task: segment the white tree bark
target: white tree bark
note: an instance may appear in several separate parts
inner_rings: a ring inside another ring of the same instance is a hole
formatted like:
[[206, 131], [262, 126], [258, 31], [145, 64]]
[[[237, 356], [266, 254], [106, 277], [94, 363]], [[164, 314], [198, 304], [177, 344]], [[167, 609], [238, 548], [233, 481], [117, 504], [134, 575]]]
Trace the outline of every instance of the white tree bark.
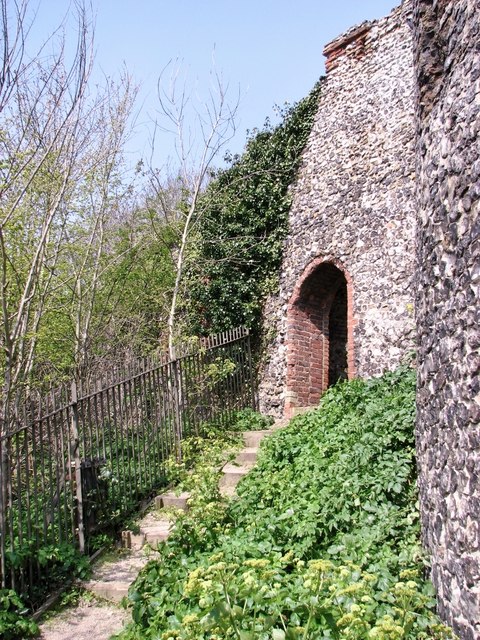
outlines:
[[[162, 123], [157, 125], [174, 136], [178, 167], [177, 171], [187, 200], [187, 211], [183, 214], [177, 204], [177, 217], [181, 230], [179, 243], [175, 253], [175, 278], [167, 324], [169, 356], [172, 360], [175, 356], [175, 328], [180, 293], [192, 230], [201, 216], [200, 197], [214, 163], [221, 151], [234, 136], [236, 128], [236, 116], [239, 100], [238, 95], [233, 104], [229, 104], [227, 97], [228, 87], [224, 85], [220, 76], [214, 70], [211, 74], [212, 82], [206, 101], [196, 98], [187, 89], [186, 82], [181, 81], [181, 66], [176, 64], [166, 68], [161, 75], [158, 82], [159, 111]], [[167, 70], [172, 71], [167, 78]]]

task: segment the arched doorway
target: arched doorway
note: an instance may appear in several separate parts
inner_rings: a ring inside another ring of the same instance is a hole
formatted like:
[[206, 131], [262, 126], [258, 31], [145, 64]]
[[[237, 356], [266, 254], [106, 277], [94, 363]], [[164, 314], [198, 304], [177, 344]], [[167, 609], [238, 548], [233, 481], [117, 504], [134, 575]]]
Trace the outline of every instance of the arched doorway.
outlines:
[[288, 308], [287, 361], [287, 387], [285, 412], [287, 416], [292, 414], [295, 407], [315, 406], [326, 389], [340, 380], [353, 377], [353, 337], [350, 319], [351, 315], [351, 282], [347, 273], [332, 262], [327, 262], [317, 259], [307, 269], [298, 282]]

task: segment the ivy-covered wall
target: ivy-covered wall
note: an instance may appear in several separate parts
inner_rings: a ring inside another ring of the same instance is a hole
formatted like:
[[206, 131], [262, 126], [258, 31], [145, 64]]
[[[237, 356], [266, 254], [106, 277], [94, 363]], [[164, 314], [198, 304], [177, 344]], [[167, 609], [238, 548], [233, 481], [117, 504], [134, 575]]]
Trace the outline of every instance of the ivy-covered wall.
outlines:
[[273, 127], [268, 120], [262, 129], [251, 132], [242, 156], [231, 157], [229, 166], [215, 175], [199, 203], [200, 213], [197, 224], [198, 238], [188, 264], [189, 290], [187, 310], [191, 333], [213, 333], [243, 325], [250, 327], [257, 346], [260, 333], [262, 310], [265, 297], [276, 289], [283, 244], [287, 231], [291, 196], [289, 189], [297, 174], [303, 148], [310, 132], [315, 114], [320, 84], [317, 84], [306, 98], [296, 104], [279, 109], [280, 123]]
[[432, 579], [437, 588], [441, 614], [463, 640], [480, 639], [480, 260], [480, 4], [477, 0], [415, 0], [415, 66], [418, 91], [417, 116], [418, 130], [417, 153], [418, 209], [417, 251], [418, 255], [417, 300], [418, 349], [417, 448], [422, 519], [424, 540], [432, 558]]
[[[303, 404], [302, 385], [317, 384], [320, 392], [328, 378], [329, 328], [335, 308], [336, 285], [325, 281], [325, 301], [314, 302], [323, 315], [309, 311], [307, 296], [315, 295], [322, 287], [321, 269], [328, 275], [326, 264], [334, 265], [347, 283], [348, 317], [345, 346], [347, 350], [345, 375], [371, 376], [398, 365], [405, 353], [414, 348], [413, 297], [415, 204], [414, 199], [414, 118], [412, 38], [410, 2], [406, 2], [385, 18], [353, 28], [325, 47], [328, 74], [321, 84], [316, 118], [304, 152], [298, 177], [292, 188], [293, 200], [289, 215], [289, 225], [280, 272], [280, 291], [269, 299], [265, 314], [265, 331], [268, 347], [261, 377], [260, 397], [262, 410], [277, 415]], [[319, 346], [323, 350], [321, 375], [313, 382], [308, 377], [310, 353]], [[312, 289], [307, 278], [316, 278], [317, 286]]]

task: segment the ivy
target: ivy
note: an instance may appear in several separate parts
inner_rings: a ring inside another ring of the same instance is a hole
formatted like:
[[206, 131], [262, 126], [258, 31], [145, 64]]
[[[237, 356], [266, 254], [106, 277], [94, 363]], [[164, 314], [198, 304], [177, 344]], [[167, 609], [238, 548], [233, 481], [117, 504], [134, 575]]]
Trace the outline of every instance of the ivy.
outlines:
[[192, 333], [205, 333], [221, 331], [241, 325], [250, 326], [255, 336], [259, 334], [262, 307], [266, 296], [276, 290], [283, 245], [287, 232], [291, 195], [288, 189], [294, 180], [300, 165], [302, 151], [308, 138], [315, 117], [320, 89], [320, 81], [305, 99], [280, 111], [282, 122], [274, 128], [267, 119], [262, 130], [254, 130], [249, 137], [244, 154], [228, 158], [230, 166], [216, 175], [205, 192], [200, 207], [197, 247], [192, 255], [188, 272], [190, 296], [187, 309]]

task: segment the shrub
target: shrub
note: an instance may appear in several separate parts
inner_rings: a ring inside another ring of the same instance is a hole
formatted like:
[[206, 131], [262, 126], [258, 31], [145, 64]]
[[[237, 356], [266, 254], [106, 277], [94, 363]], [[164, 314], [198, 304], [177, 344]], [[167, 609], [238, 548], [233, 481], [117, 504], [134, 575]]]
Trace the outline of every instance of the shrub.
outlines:
[[19, 596], [12, 590], [4, 589], [0, 589], [0, 637], [4, 640], [23, 640], [27, 638], [38, 636], [39, 630], [38, 625], [34, 622], [26, 617], [27, 610]]

